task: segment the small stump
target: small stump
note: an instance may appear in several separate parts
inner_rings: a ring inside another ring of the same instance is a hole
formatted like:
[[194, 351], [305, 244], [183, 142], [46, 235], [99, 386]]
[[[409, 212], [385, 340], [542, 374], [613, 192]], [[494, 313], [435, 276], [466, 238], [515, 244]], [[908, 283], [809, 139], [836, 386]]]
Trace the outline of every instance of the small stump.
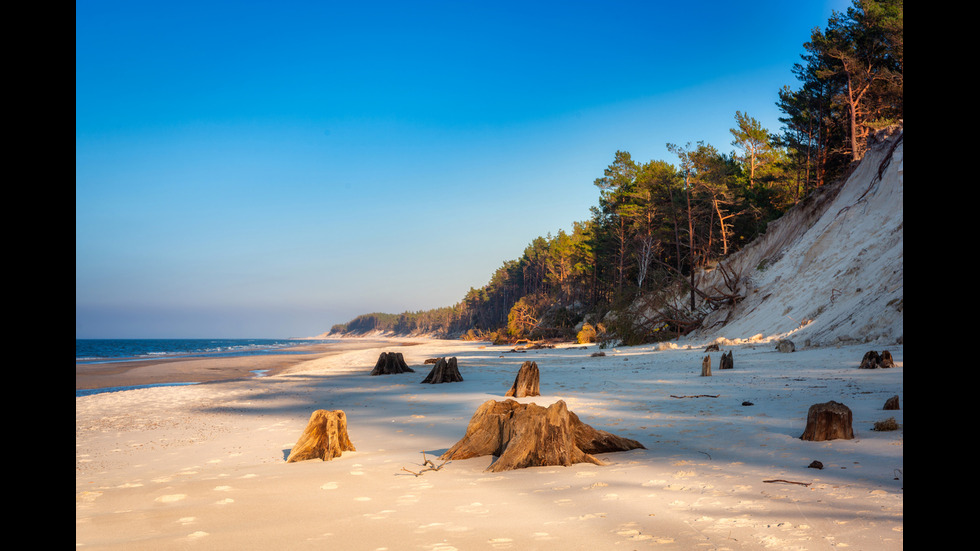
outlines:
[[505, 395], [509, 397], [519, 397], [540, 396], [539, 383], [539, 370], [536, 362], [526, 361], [522, 364], [512, 386]]
[[711, 376], [711, 366], [710, 355], [704, 357], [702, 363], [701, 376]]
[[286, 461], [293, 462], [315, 459], [327, 461], [340, 456], [343, 451], [356, 451], [348, 435], [346, 416], [342, 410], [329, 411], [321, 409], [313, 412], [307, 425], [299, 439], [292, 449]]
[[733, 359], [732, 350], [722, 355], [720, 362], [719, 369], [733, 369]]
[[852, 412], [846, 405], [833, 401], [812, 405], [808, 411], [805, 432], [799, 437], [803, 440], [812, 441], [822, 441], [836, 439], [854, 439], [852, 424]]
[[451, 357], [448, 361], [444, 358], [439, 358], [430, 372], [424, 380], [419, 384], [435, 384], [457, 382], [462, 382], [463, 380], [459, 371], [456, 357]]
[[892, 356], [889, 351], [885, 350], [879, 354], [877, 351], [871, 350], [866, 353], [863, 358], [859, 367], [861, 369], [894, 368], [894, 362]]
[[372, 376], [403, 373], [408, 372], [414, 372], [414, 370], [408, 367], [401, 353], [393, 352], [382, 352], [374, 368], [370, 374]]
[[791, 341], [787, 339], [782, 339], [777, 342], [776, 350], [783, 353], [788, 353], [795, 352], [795, 344]]
[[536, 466], [566, 466], [584, 462], [600, 465], [606, 464], [591, 454], [645, 448], [638, 442], [595, 429], [584, 423], [573, 413], [568, 410], [564, 401], [559, 401], [546, 408], [531, 403], [522, 404], [512, 400], [499, 401], [490, 400], [480, 406], [470, 421], [463, 438], [441, 456], [440, 460], [459, 460], [488, 455], [498, 457], [485, 471], [496, 472]]
[[887, 400], [886, 401], [883, 407], [884, 410], [900, 410], [899, 400], [899, 396], [895, 395]]

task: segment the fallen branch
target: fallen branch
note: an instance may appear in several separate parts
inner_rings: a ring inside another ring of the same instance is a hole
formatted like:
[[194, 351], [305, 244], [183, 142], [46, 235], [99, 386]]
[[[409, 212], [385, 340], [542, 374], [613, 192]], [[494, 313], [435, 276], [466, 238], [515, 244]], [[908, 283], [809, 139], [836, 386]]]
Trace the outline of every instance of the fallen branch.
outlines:
[[701, 394], [699, 395], [685, 395], [681, 396], [675, 395], [671, 395], [672, 398], [697, 398], [704, 397], [715, 398], [720, 397], [720, 393], [719, 395], [713, 395]]
[[437, 465], [432, 461], [426, 458], [424, 450], [422, 453], [423, 457], [423, 462], [422, 466], [425, 467], [417, 472], [407, 469], [403, 467], [401, 470], [405, 471], [417, 477], [421, 475], [427, 471], [436, 471], [440, 470], [444, 466], [451, 461], [445, 461], [441, 464]]
[[808, 486], [813, 483], [806, 483], [802, 482], [792, 481], [781, 479], [774, 479], [772, 480], [764, 480], [763, 483], [782, 483], [795, 484], [804, 486]]

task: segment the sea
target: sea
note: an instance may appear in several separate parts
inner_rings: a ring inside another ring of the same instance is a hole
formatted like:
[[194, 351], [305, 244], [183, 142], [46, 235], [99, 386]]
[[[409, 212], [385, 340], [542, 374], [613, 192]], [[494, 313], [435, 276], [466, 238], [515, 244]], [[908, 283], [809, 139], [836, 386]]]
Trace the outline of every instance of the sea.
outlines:
[[[76, 364], [99, 364], [175, 358], [205, 357], [234, 357], [277, 354], [297, 354], [304, 353], [295, 349], [299, 346], [336, 343], [341, 341], [329, 339], [215, 339], [200, 338], [196, 339], [76, 339]], [[76, 390], [76, 397], [97, 393], [131, 389], [135, 387], [112, 387], [114, 388], [91, 390]], [[160, 385], [142, 385], [145, 386], [173, 386], [174, 382]]]

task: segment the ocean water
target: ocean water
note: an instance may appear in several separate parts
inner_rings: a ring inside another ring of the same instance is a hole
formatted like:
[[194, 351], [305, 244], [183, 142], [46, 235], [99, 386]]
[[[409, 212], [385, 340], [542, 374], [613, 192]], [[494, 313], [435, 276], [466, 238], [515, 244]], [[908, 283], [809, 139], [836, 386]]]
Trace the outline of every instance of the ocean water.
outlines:
[[[116, 362], [188, 357], [235, 357], [268, 354], [290, 354], [303, 353], [294, 349], [302, 345], [335, 343], [340, 341], [327, 339], [76, 339], [76, 364], [100, 364]], [[158, 386], [178, 386], [196, 383], [164, 383], [135, 386], [76, 390], [76, 397], [94, 394]]]
[[291, 349], [302, 345], [335, 343], [340, 341], [327, 339], [76, 339], [76, 363], [94, 364], [124, 361], [132, 361], [180, 357], [225, 357], [246, 356], [262, 354], [283, 354], [298, 353]]

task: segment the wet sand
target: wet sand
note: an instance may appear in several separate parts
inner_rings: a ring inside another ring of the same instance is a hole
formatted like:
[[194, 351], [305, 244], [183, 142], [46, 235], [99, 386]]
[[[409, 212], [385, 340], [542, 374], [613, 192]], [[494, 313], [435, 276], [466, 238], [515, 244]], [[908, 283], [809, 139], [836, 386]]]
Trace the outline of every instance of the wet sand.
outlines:
[[[76, 390], [172, 383], [206, 383], [245, 379], [257, 376], [256, 371], [261, 371], [261, 375], [270, 376], [284, 372], [296, 364], [351, 350], [375, 347], [388, 341], [361, 339], [351, 339], [336, 343], [297, 346], [289, 349], [289, 353], [272, 353], [247, 356], [205, 358], [193, 357], [127, 361], [99, 364], [76, 363]], [[398, 342], [399, 345], [416, 344], [409, 342]]]

